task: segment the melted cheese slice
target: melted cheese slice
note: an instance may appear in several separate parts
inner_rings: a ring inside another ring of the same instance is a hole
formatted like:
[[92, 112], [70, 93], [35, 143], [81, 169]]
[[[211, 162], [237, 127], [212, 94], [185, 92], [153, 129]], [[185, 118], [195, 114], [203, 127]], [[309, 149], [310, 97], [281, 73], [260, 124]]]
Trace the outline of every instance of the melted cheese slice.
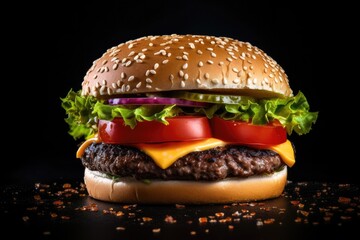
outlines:
[[295, 163], [295, 156], [293, 147], [290, 141], [288, 139], [287, 141], [281, 144], [268, 147], [267, 149], [273, 150], [279, 154], [283, 161], [287, 166], [292, 167]]
[[[178, 159], [192, 152], [197, 151], [202, 151], [217, 147], [226, 145], [231, 144], [215, 138], [207, 138], [209, 139], [195, 141], [185, 142], [177, 142], [154, 144], [133, 144], [131, 145], [139, 149], [151, 157], [154, 161], [160, 168], [165, 169], [169, 167]], [[267, 147], [266, 149], [272, 150], [278, 153], [282, 159], [285, 164], [290, 167], [294, 165], [295, 161], [295, 156], [293, 148], [291, 143], [288, 139], [287, 141], [281, 144]], [[82, 156], [85, 150], [91, 143], [96, 142], [100, 142], [99, 138], [96, 136], [85, 141], [79, 148], [76, 154], [76, 157], [79, 158]]]
[[140, 149], [148, 155], [154, 160], [157, 165], [163, 169], [165, 169], [172, 165], [176, 160], [186, 155], [191, 152], [207, 150], [219, 146], [223, 146], [227, 144], [227, 143], [218, 139], [214, 138], [207, 138], [209, 139], [195, 141], [185, 142], [178, 142], [155, 144], [134, 144], [134, 146]]

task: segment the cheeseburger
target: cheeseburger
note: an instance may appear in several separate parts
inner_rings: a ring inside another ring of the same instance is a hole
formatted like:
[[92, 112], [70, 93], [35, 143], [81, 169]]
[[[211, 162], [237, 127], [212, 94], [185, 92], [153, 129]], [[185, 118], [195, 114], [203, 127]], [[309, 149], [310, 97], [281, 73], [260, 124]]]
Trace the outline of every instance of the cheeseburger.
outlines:
[[301, 91], [294, 95], [289, 85], [288, 78], [283, 69], [270, 57], [260, 49], [248, 43], [225, 37], [174, 34], [158, 36], [148, 36], [122, 43], [107, 50], [99, 59], [95, 60], [85, 76], [80, 91], [70, 90], [62, 100], [62, 106], [66, 111], [71, 137], [83, 140], [76, 154], [85, 168], [84, 179], [89, 195], [98, 200], [128, 203], [223, 203], [259, 200], [278, 197], [283, 191], [287, 177], [287, 167], [292, 167], [295, 162], [294, 149], [287, 136], [294, 132], [300, 135], [309, 132], [317, 117], [317, 112], [309, 112], [309, 104]]

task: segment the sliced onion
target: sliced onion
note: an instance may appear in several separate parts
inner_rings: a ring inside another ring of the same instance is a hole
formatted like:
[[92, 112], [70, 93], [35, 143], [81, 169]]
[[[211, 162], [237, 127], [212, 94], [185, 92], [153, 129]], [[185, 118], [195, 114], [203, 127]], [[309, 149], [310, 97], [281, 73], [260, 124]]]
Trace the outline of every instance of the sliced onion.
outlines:
[[199, 102], [182, 99], [175, 98], [161, 97], [140, 97], [138, 98], [113, 98], [108, 100], [108, 103], [112, 105], [170, 105], [175, 104], [179, 106], [194, 107], [205, 107], [209, 105], [208, 103], [204, 102]]

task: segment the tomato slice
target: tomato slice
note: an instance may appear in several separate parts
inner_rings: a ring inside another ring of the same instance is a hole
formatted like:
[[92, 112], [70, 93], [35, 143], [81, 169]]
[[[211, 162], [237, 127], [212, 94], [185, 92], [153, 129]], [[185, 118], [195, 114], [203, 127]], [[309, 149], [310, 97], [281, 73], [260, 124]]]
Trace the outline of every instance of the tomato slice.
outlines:
[[213, 137], [229, 142], [247, 145], [276, 145], [285, 142], [287, 138], [287, 134], [285, 129], [279, 122], [275, 121], [267, 125], [254, 125], [250, 123], [240, 121], [226, 120], [217, 117], [211, 119], [211, 124], [213, 132]]
[[138, 122], [135, 128], [131, 129], [128, 125], [126, 127], [122, 118], [116, 118], [111, 121], [103, 120], [99, 120], [98, 127], [99, 131], [98, 132], [100, 139], [105, 143], [115, 144], [138, 143], [152, 143], [178, 141], [188, 141], [212, 138], [209, 120], [205, 117], [180, 116], [178, 117], [168, 118], [169, 125], [165, 125], [162, 123], [155, 121], [148, 121]]

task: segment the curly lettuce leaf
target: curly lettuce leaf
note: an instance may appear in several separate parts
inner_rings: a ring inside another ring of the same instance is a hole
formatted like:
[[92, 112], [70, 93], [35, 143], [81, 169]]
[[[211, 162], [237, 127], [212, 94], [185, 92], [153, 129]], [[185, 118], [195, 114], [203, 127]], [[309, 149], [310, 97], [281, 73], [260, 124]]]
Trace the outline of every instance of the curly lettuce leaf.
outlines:
[[246, 99], [242, 100], [237, 104], [217, 104], [209, 108], [196, 109], [196, 111], [201, 112], [211, 119], [215, 115], [227, 120], [237, 120], [249, 122], [258, 125], [263, 125], [277, 119], [286, 129], [289, 136], [294, 131], [300, 135], [308, 133], [311, 129], [312, 125], [317, 121], [318, 113], [309, 111], [309, 105], [303, 93], [299, 92], [296, 96], [285, 98], [278, 98], [255, 100]]
[[98, 119], [111, 120], [116, 117], [123, 117], [125, 124], [133, 128], [136, 126], [137, 122], [144, 121], [151, 121], [155, 120], [167, 125], [166, 118], [174, 117], [182, 110], [175, 105], [155, 106], [144, 105], [142, 106], [130, 106], [118, 105], [114, 106], [105, 104], [103, 100], [98, 100], [91, 96], [81, 96], [81, 91], [76, 92], [71, 89], [65, 98], [61, 98], [62, 106], [65, 110], [68, 116], [65, 120], [68, 124], [70, 129], [69, 134], [75, 138], [73, 139], [78, 139], [82, 137], [88, 138], [97, 132], [97, 125]]

